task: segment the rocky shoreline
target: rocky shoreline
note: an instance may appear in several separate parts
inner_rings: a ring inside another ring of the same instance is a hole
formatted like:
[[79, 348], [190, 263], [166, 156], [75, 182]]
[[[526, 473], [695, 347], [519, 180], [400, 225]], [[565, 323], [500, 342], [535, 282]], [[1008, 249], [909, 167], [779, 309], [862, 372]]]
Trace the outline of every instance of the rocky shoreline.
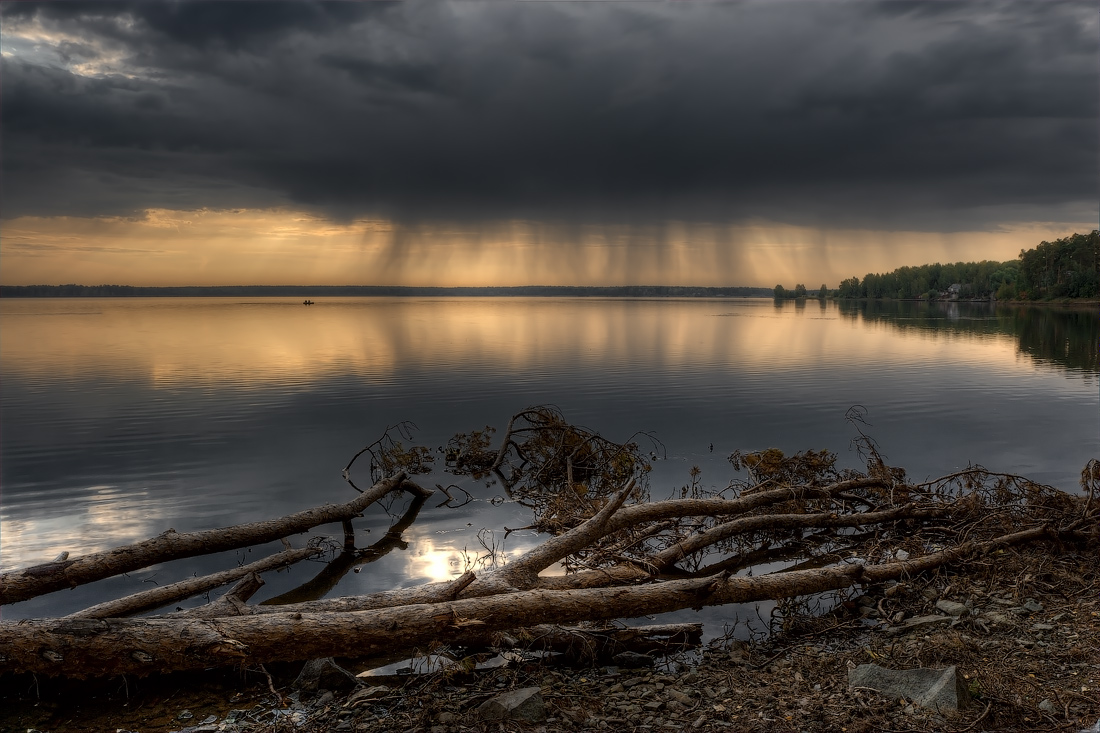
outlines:
[[[887, 583], [838, 600], [832, 613], [800, 616], [789, 609], [787, 619], [768, 639], [752, 643], [735, 639], [714, 640], [701, 652], [656, 658], [635, 654], [581, 666], [519, 654], [499, 656], [474, 671], [471, 657], [430, 674], [356, 677], [353, 659], [318, 665], [302, 676], [301, 665], [224, 675], [215, 683], [205, 677], [118, 681], [110, 688], [82, 688], [75, 683], [53, 687], [45, 680], [7, 687], [0, 695], [0, 730], [63, 733], [92, 730], [197, 733], [319, 733], [323, 731], [460, 733], [498, 731], [770, 731], [815, 732], [1044, 730], [1077, 731], [1093, 728], [1100, 718], [1100, 600], [1096, 553], [1047, 557], [1012, 552], [990, 559], [984, 573], [957, 575], [946, 572], [901, 583]], [[954, 668], [959, 710], [853, 683], [852, 670], [868, 665], [890, 670]]]

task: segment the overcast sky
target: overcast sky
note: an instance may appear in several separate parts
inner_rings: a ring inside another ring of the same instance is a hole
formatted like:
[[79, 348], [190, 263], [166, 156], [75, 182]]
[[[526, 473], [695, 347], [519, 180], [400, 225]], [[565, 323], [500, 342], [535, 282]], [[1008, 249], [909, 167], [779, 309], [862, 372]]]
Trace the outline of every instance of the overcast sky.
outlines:
[[6, 3], [2, 6], [3, 282], [249, 283], [290, 282], [449, 284], [601, 283], [738, 284], [810, 283], [931, 260], [1007, 259], [1042, 240], [1096, 227], [1100, 34], [1095, 2], [948, 2], [464, 2], [351, 3], [264, 2]]

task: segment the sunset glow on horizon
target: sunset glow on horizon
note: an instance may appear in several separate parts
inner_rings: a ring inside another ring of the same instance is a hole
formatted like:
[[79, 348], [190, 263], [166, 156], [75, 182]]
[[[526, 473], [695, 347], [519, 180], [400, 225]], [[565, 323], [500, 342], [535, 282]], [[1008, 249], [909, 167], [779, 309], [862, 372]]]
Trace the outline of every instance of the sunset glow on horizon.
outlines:
[[825, 231], [770, 222], [737, 225], [673, 221], [643, 226], [590, 225], [568, 228], [524, 220], [482, 224], [445, 223], [410, 226], [379, 219], [334, 222], [310, 213], [285, 209], [178, 211], [151, 208], [141, 217], [20, 217], [4, 224], [2, 285], [83, 283], [146, 286], [290, 285], [387, 285], [432, 286], [612, 285], [771, 286], [777, 283], [836, 286], [841, 279], [908, 265], [966, 260], [1007, 260], [1041, 241], [1066, 235], [1063, 227], [1037, 225], [987, 232]]

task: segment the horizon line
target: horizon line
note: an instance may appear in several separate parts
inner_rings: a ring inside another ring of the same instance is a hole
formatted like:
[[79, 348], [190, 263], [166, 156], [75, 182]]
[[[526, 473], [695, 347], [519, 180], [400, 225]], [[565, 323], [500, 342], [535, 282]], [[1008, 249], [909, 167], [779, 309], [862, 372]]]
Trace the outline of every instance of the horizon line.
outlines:
[[289, 296], [306, 295], [316, 293], [393, 295], [397, 294], [450, 293], [505, 294], [509, 293], [640, 294], [722, 295], [747, 297], [772, 293], [774, 287], [754, 286], [648, 285], [503, 285], [465, 286], [399, 285], [130, 285], [106, 284], [90, 285], [67, 283], [66, 284], [0, 285], [0, 297], [99, 297], [147, 295], [151, 297], [173, 295], [239, 296], [250, 293], [254, 294], [275, 295], [281, 292]]

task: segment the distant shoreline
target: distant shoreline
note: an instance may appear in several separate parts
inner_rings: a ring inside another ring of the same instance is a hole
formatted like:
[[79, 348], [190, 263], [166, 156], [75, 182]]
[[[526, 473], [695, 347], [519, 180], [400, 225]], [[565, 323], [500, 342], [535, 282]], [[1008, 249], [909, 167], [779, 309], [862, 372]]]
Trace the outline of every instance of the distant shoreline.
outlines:
[[737, 298], [772, 297], [773, 289], [758, 287], [631, 286], [525, 286], [503, 287], [429, 287], [407, 286], [273, 286], [259, 285], [237, 286], [140, 286], [105, 285], [71, 285], [0, 286], [0, 298], [154, 297], [342, 297], [365, 296], [414, 297], [436, 296], [441, 297], [713, 297]]
[[[129, 298], [170, 297], [356, 297], [539, 297], [646, 298], [763, 298], [774, 299], [774, 288], [740, 286], [718, 287], [694, 286], [551, 286], [451, 287], [411, 286], [276, 286], [258, 285], [236, 286], [163, 286], [83, 285], [68, 284], [64, 285], [0, 285], [0, 299], [41, 298]], [[944, 302], [980, 304], [1077, 307], [1100, 305], [1100, 300], [1094, 298], [1041, 300], [991, 300], [987, 299], [929, 300], [921, 298], [841, 298], [831, 294], [827, 300], [850, 302]], [[820, 300], [815, 294], [802, 298], [782, 298], [778, 300]]]

